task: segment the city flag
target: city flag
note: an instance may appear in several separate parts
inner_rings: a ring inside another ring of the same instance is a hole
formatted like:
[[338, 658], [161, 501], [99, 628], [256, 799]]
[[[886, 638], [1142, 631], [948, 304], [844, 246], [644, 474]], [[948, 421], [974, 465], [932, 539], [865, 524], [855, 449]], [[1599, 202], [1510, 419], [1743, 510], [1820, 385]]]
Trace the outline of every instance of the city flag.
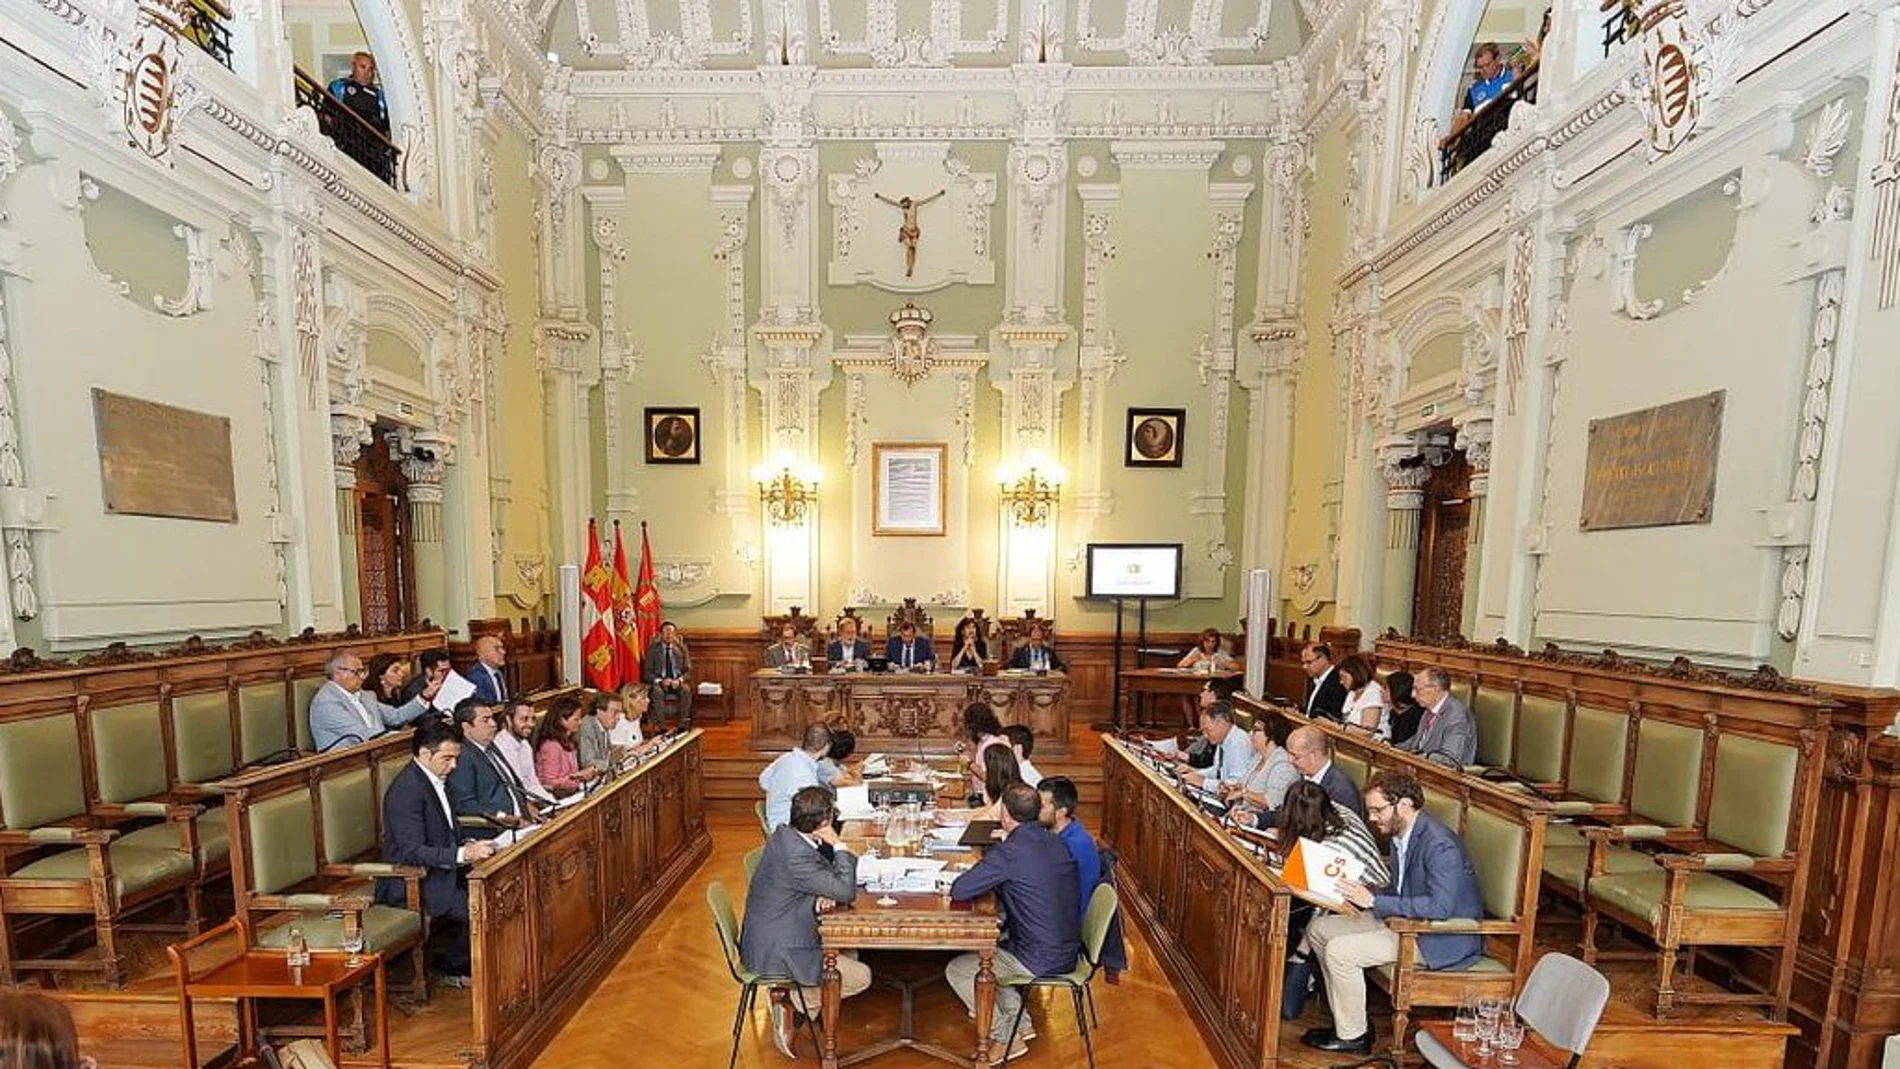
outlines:
[[659, 633], [663, 618], [663, 609], [656, 585], [654, 564], [646, 522], [642, 521], [642, 548], [638, 579], [633, 598], [635, 620], [638, 628], [638, 649], [644, 650]]
[[640, 678], [641, 660], [644, 648], [635, 613], [633, 588], [630, 581], [620, 522], [615, 519], [612, 586], [612, 601], [615, 635], [616, 654], [620, 679], [623, 684], [634, 682]]

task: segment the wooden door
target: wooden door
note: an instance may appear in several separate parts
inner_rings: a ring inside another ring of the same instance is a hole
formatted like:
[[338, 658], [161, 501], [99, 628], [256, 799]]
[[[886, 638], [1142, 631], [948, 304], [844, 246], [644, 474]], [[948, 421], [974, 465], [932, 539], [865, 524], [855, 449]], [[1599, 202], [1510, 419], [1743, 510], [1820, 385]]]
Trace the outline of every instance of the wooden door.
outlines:
[[386, 440], [379, 432], [373, 445], [365, 448], [356, 464], [356, 500], [358, 523], [358, 582], [362, 628], [370, 634], [410, 627], [417, 622], [413, 548], [410, 537], [406, 479], [389, 454]]
[[1462, 634], [1467, 544], [1470, 535], [1471, 507], [1469, 492], [1470, 470], [1461, 453], [1453, 453], [1449, 461], [1433, 469], [1425, 488], [1420, 525], [1411, 632], [1416, 636], [1447, 637]]

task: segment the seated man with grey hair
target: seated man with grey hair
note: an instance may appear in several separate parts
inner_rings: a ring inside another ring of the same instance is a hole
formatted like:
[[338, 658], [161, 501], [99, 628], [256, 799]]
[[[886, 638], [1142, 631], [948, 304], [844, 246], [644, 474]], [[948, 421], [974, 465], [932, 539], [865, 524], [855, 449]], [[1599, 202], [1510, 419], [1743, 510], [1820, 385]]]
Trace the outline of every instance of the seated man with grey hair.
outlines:
[[1423, 711], [1417, 732], [1399, 747], [1438, 764], [1461, 770], [1476, 760], [1478, 742], [1474, 716], [1469, 707], [1451, 694], [1448, 674], [1441, 667], [1431, 666], [1417, 674], [1413, 692]]
[[423, 717], [441, 684], [439, 679], [428, 682], [418, 694], [400, 707], [383, 704], [372, 690], [363, 687], [365, 671], [363, 659], [353, 651], [339, 650], [330, 657], [325, 666], [326, 684], [311, 697], [309, 720], [313, 746], [319, 753], [339, 746], [363, 742]]
[[792, 799], [797, 792], [806, 787], [828, 785], [820, 762], [828, 756], [833, 736], [826, 724], [813, 722], [805, 727], [799, 746], [778, 757], [761, 774], [758, 782], [765, 794], [766, 814], [766, 834], [770, 834], [790, 819]]

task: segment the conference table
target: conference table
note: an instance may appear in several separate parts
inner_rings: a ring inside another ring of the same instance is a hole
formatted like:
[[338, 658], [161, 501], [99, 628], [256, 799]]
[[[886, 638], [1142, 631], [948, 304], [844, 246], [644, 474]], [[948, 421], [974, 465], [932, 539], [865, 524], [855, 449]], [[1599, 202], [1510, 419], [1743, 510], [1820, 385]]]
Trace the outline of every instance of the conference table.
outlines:
[[974, 703], [990, 706], [1004, 725], [1023, 724], [1034, 732], [1037, 755], [1066, 756], [1069, 751], [1069, 677], [1063, 672], [1038, 673], [1015, 671], [975, 674], [889, 672], [817, 673], [762, 669], [750, 676], [752, 744], [759, 751], [783, 750], [796, 745], [806, 725], [816, 722], [852, 730], [860, 750], [941, 755], [950, 752], [960, 740], [963, 710]]
[[[895, 1049], [906, 1048], [959, 1066], [987, 1066], [995, 995], [993, 957], [1001, 931], [992, 896], [969, 903], [953, 903], [946, 892], [911, 893], [860, 888], [852, 906], [820, 915], [819, 927], [823, 957], [821, 980], [822, 1002], [821, 1059], [824, 1069], [839, 1069], [866, 1061]], [[904, 994], [898, 1035], [878, 1041], [866, 1048], [841, 1055], [837, 1048], [837, 1027], [842, 1005], [842, 979], [836, 964], [840, 953], [862, 950], [976, 952], [981, 958], [975, 989], [974, 1055], [967, 1055], [918, 1039], [911, 1030], [912, 981], [895, 981]], [[860, 857], [875, 847], [881, 856], [890, 856], [881, 824], [872, 820], [849, 820], [841, 833], [847, 848]], [[972, 848], [959, 852], [930, 851], [928, 856], [950, 861], [946, 871], [975, 863], [979, 854]], [[960, 792], [960, 782], [954, 778], [939, 789], [939, 798], [949, 802]], [[893, 903], [880, 906], [880, 898]]]

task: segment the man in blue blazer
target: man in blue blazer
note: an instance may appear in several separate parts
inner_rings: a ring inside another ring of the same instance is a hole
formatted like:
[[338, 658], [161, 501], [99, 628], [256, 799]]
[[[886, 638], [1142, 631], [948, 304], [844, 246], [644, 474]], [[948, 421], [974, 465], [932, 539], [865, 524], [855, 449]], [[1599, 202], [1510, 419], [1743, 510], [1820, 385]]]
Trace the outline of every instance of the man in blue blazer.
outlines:
[[863, 671], [871, 655], [870, 644], [859, 637], [859, 625], [856, 617], [846, 616], [839, 620], [837, 627], [837, 637], [828, 644], [826, 658], [832, 671]]
[[505, 645], [501, 637], [493, 634], [486, 634], [477, 638], [474, 643], [476, 661], [468, 668], [467, 677], [475, 689], [475, 695], [492, 704], [500, 705], [508, 698], [508, 689], [503, 673], [506, 656]]
[[930, 671], [934, 666], [934, 653], [929, 636], [920, 636], [914, 622], [907, 620], [900, 626], [898, 633], [887, 640], [886, 655], [891, 671]]
[[[1390, 917], [1432, 921], [1483, 918], [1483, 906], [1476, 872], [1458, 835], [1425, 811], [1423, 789], [1411, 773], [1396, 770], [1375, 776], [1364, 792], [1369, 823], [1390, 840], [1392, 853], [1387, 869], [1395, 875], [1392, 885], [1377, 892], [1356, 881], [1339, 880], [1337, 892], [1362, 912], [1319, 917], [1308, 927], [1307, 938], [1324, 972], [1334, 1028], [1309, 1030], [1301, 1040], [1309, 1047], [1329, 1052], [1366, 1054], [1372, 1049], [1372, 1034], [1365, 1012], [1365, 970], [1397, 962], [1401, 938], [1384, 923]], [[1416, 946], [1422, 966], [1435, 972], [1466, 969], [1483, 955], [1483, 938], [1478, 933], [1419, 935]]]
[[[456, 766], [462, 750], [458, 728], [438, 720], [428, 718], [419, 724], [411, 740], [413, 760], [398, 773], [384, 792], [381, 852], [384, 862], [423, 868], [420, 907], [430, 923], [430, 957], [434, 968], [448, 987], [468, 987], [470, 967], [467, 888], [460, 869], [492, 855], [496, 847], [486, 839], [459, 843], [445, 782]], [[407, 908], [403, 880], [384, 878], [377, 881], [375, 897], [380, 904]]]

